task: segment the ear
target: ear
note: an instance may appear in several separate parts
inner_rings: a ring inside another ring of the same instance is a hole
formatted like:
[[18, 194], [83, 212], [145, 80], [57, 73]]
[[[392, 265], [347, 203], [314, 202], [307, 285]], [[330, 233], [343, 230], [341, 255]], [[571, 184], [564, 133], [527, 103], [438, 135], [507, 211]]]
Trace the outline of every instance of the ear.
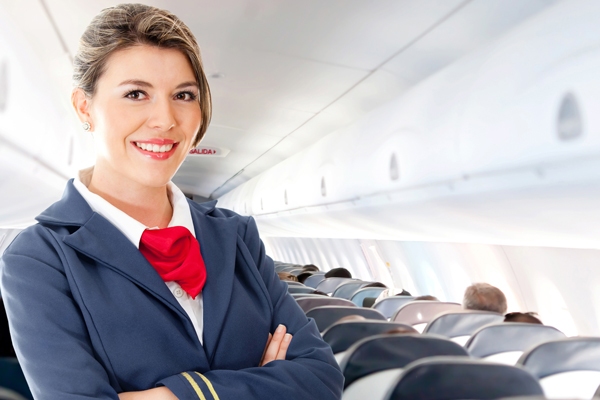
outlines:
[[90, 112], [90, 108], [91, 100], [85, 93], [81, 88], [75, 88], [72, 93], [71, 97], [71, 101], [75, 111], [77, 114], [79, 119], [82, 123], [87, 122], [93, 127], [94, 125]]

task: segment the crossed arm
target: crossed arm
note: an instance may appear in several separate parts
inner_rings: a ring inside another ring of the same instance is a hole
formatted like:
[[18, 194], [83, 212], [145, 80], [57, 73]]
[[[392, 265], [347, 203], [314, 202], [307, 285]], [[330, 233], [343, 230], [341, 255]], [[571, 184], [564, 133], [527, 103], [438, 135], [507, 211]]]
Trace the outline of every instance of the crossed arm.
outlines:
[[[287, 333], [285, 325], [279, 325], [274, 334], [269, 333], [269, 337], [259, 366], [261, 367], [272, 361], [279, 360], [285, 360], [287, 350], [292, 339], [292, 335]], [[119, 400], [175, 400], [179, 399], [165, 386], [142, 391], [124, 392], [119, 394]]]

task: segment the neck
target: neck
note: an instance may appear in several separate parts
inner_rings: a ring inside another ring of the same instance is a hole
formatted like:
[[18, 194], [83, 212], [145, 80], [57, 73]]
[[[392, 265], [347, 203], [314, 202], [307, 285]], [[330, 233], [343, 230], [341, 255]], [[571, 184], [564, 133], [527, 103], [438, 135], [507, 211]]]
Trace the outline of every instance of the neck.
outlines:
[[100, 196], [117, 208], [136, 220], [148, 227], [153, 227], [166, 228], [171, 220], [173, 213], [173, 209], [169, 197], [167, 185], [156, 187], [151, 187], [127, 180], [123, 182], [118, 181], [113, 174], [109, 180], [103, 178], [103, 174], [94, 172], [88, 185], [90, 191]]

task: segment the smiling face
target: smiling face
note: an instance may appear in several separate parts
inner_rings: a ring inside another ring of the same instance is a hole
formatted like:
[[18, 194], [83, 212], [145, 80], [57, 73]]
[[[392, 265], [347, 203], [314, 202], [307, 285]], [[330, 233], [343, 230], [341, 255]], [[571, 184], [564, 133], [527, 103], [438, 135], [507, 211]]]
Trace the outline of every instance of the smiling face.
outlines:
[[186, 56], [178, 50], [145, 45], [139, 45], [115, 52], [109, 58], [104, 72], [98, 81], [93, 99], [85, 98], [84, 92], [75, 92], [74, 97], [80, 100], [76, 106], [81, 118], [91, 123], [96, 148], [96, 161], [93, 180], [101, 180], [112, 185], [162, 187], [169, 182], [185, 158], [200, 127], [202, 117], [198, 98], [198, 88], [194, 73]]

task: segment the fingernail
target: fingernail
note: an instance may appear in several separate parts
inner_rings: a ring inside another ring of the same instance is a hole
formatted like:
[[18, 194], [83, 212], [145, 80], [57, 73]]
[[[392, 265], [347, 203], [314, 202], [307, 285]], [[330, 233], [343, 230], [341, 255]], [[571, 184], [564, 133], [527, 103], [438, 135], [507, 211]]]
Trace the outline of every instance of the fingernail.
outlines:
[[292, 335], [288, 333], [286, 334], [285, 334], [284, 338], [284, 342], [290, 342], [292, 338]]
[[283, 333], [285, 329], [285, 326], [281, 324], [277, 326], [276, 333]]

